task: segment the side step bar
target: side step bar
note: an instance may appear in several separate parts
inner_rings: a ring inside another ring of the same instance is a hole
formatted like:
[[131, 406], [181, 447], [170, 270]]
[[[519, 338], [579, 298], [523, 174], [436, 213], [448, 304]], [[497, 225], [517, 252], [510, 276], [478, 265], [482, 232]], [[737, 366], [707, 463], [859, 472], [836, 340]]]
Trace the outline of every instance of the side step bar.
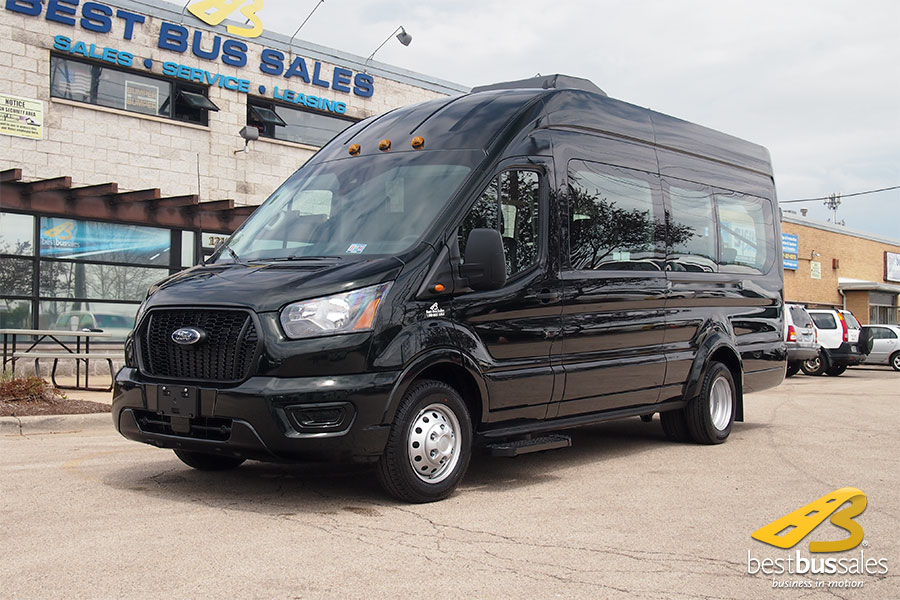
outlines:
[[572, 446], [571, 437], [563, 435], [547, 435], [528, 439], [499, 442], [487, 445], [486, 448], [491, 456], [502, 457], [511, 457], [536, 452], [561, 448]]

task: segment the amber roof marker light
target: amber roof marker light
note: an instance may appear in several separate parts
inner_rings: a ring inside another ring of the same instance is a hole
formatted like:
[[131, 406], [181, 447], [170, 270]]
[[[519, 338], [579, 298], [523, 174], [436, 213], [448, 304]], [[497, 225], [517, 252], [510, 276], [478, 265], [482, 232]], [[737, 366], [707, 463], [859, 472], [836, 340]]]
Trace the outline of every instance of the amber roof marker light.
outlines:
[[380, 151], [389, 151], [391, 148], [391, 141], [388, 139], [384, 139], [380, 141], [378, 146]]
[[351, 156], [356, 156], [360, 154], [361, 148], [359, 144], [354, 144], [349, 147], [348, 151]]
[[425, 144], [424, 138], [420, 136], [416, 136], [412, 141], [411, 144], [414, 149], [420, 149], [424, 148]]

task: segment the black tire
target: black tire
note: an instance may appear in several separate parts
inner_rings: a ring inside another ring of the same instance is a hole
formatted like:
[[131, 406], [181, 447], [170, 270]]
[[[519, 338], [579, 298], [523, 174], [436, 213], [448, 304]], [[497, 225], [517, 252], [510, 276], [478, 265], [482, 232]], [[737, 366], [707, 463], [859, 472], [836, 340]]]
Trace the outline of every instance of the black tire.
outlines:
[[843, 374], [847, 369], [847, 365], [833, 365], [825, 370], [825, 373], [830, 376], [839, 376]]
[[423, 503], [441, 500], [452, 494], [466, 472], [471, 457], [472, 425], [467, 406], [455, 389], [440, 381], [424, 380], [413, 385], [407, 392], [398, 409], [384, 453], [377, 463], [376, 471], [379, 482], [385, 491], [399, 500], [412, 503]]
[[660, 420], [664, 434], [670, 441], [682, 443], [690, 441], [691, 437], [687, 425], [684, 408], [660, 412]]
[[896, 371], [900, 371], [900, 350], [891, 355], [889, 361], [892, 368]]
[[699, 395], [689, 401], [685, 409], [685, 414], [688, 430], [693, 441], [703, 444], [718, 444], [724, 442], [730, 434], [733, 424], [736, 405], [738, 401], [733, 376], [727, 366], [718, 362], [712, 362], [707, 369]]
[[803, 361], [801, 364], [801, 369], [806, 375], [815, 376], [820, 376], [825, 373], [826, 369], [830, 367], [830, 363], [824, 353], [820, 351], [818, 357], [814, 359]]
[[229, 456], [216, 455], [198, 452], [179, 450], [174, 450], [174, 452], [181, 461], [192, 468], [203, 471], [221, 471], [233, 469], [241, 465], [246, 459]]
[[786, 377], [791, 377], [795, 375], [800, 371], [801, 365], [800, 361], [793, 361], [787, 363]]

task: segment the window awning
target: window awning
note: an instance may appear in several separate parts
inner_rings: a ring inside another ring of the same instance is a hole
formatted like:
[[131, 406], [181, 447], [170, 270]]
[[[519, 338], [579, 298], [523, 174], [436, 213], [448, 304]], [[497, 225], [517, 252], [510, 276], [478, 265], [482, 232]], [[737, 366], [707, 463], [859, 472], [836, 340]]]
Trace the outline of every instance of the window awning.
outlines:
[[252, 118], [261, 123], [284, 127], [288, 124], [272, 109], [255, 105], [249, 105], [249, 110]]
[[179, 90], [178, 95], [181, 100], [185, 102], [189, 107], [197, 109], [202, 109], [219, 112], [219, 107], [206, 97], [201, 94]]

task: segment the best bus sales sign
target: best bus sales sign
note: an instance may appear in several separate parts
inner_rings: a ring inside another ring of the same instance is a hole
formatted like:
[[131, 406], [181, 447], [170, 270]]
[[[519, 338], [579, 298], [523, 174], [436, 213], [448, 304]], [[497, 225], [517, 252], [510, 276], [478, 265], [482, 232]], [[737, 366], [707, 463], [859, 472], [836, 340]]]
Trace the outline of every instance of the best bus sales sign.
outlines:
[[[35, 17], [43, 15], [46, 20], [97, 33], [105, 34], [121, 29], [123, 40], [132, 40], [135, 28], [145, 22], [146, 16], [121, 9], [116, 9], [97, 2], [85, 2], [81, 5], [78, 0], [5, 0], [5, 10]], [[284, 52], [265, 47], [261, 52], [258, 67], [263, 74], [289, 79], [297, 77], [308, 84], [365, 98], [373, 97], [374, 81], [371, 75], [336, 66], [329, 75], [320, 61], [314, 61], [310, 70], [304, 57], [296, 57], [287, 65]], [[184, 26], [163, 21], [161, 25], [157, 45], [161, 49], [178, 53], [190, 52], [197, 57], [239, 68], [246, 67], [249, 61], [249, 46], [237, 39], [225, 39], [220, 36], [199, 30], [192, 32]], [[106, 60], [105, 56], [116, 56], [128, 54], [106, 48], [98, 49], [91, 45], [70, 41], [65, 51], [72, 52], [81, 48], [85, 57]], [[153, 63], [149, 58], [143, 61], [144, 67], [151, 70]], [[249, 82], [247, 84], [236, 91], [249, 92]], [[59, 40], [55, 40], [56, 49], [61, 50]], [[260, 94], [266, 89], [260, 86]]]

